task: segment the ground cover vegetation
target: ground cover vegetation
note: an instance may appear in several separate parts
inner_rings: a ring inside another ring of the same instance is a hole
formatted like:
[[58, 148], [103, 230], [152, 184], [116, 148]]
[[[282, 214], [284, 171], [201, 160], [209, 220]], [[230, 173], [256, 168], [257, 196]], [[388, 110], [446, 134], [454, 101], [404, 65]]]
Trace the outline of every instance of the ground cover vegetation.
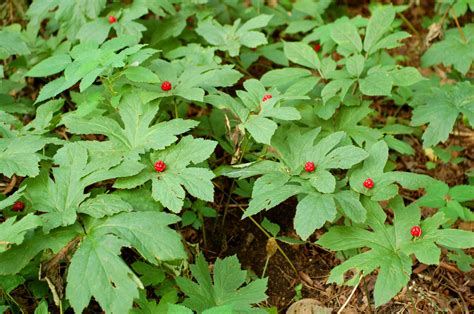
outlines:
[[302, 298], [316, 299], [321, 311], [440, 311], [467, 312], [474, 306], [472, 288], [474, 176], [474, 94], [472, 63], [474, 59], [473, 0], [402, 1], [258, 0], [128, 0], [118, 1], [96, 0], [5, 0], [0, 5], [0, 277], [0, 312], [7, 313], [246, 313], [278, 313]]

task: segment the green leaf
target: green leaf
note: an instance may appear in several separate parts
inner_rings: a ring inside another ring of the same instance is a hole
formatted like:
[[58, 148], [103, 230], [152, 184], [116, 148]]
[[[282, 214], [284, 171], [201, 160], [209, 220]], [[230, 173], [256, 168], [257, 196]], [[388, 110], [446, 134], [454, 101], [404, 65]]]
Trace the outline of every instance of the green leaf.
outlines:
[[39, 167], [40, 155], [36, 153], [38, 151], [44, 148], [45, 145], [49, 143], [55, 143], [54, 139], [43, 138], [39, 136], [29, 135], [12, 138], [0, 138], [0, 173], [4, 174], [5, 176], [10, 177], [15, 174], [19, 176], [25, 176], [34, 177], [39, 174]]
[[83, 230], [76, 228], [80, 226], [76, 226], [63, 229], [58, 229], [53, 231], [48, 234], [44, 234], [38, 229], [33, 233], [31, 237], [27, 237], [20, 245], [13, 246], [5, 252], [0, 253], [0, 275], [16, 274], [20, 272], [37, 254], [46, 249], [51, 249], [55, 253], [56, 253], [66, 246], [71, 240], [79, 234]]
[[378, 239], [370, 232], [361, 228], [350, 227], [342, 226], [335, 226], [330, 228], [328, 232], [323, 235], [317, 242], [320, 245], [329, 249], [338, 251], [364, 247], [365, 246], [375, 248], [384, 244], [383, 239]]
[[84, 24], [83, 24], [77, 33], [76, 38], [79, 39], [81, 43], [87, 42], [91, 42], [101, 44], [106, 40], [110, 30], [111, 26], [105, 18], [100, 18]]
[[301, 42], [284, 42], [284, 51], [285, 55], [290, 61], [303, 66], [314, 69], [320, 69], [320, 62], [317, 53], [308, 44]]
[[455, 229], [444, 229], [440, 230], [437, 230], [428, 237], [432, 239], [441, 245], [453, 248], [472, 248], [474, 245], [474, 233], [470, 231], [461, 230]]
[[230, 166], [221, 166], [214, 170], [215, 176], [226, 176], [232, 178], [236, 178], [243, 179], [254, 176], [262, 174], [267, 174], [273, 172], [279, 168], [281, 164], [273, 161], [267, 160], [260, 160], [255, 162], [239, 164]]
[[12, 217], [3, 222], [0, 226], [0, 253], [4, 252], [9, 249], [10, 246], [14, 244], [21, 244], [23, 241], [26, 233], [31, 230], [35, 229], [42, 224], [41, 219], [37, 216], [33, 214], [29, 214], [20, 220], [16, 221], [16, 217]]
[[181, 181], [173, 175], [169, 176], [164, 175], [157, 178], [152, 178], [152, 197], [156, 200], [160, 202], [164, 207], [170, 209], [172, 212], [179, 213], [183, 207], [185, 195], [185, 190], [181, 186]]
[[346, 68], [349, 74], [353, 77], [359, 77], [363, 71], [364, 69], [365, 62], [365, 58], [361, 55], [357, 54], [346, 59]]
[[251, 19], [246, 22], [239, 28], [239, 32], [245, 32], [253, 30], [267, 26], [269, 22], [272, 18], [274, 16], [270, 15], [262, 14]]
[[279, 172], [272, 172], [274, 173], [267, 174], [261, 177], [256, 180], [252, 192], [252, 199], [249, 204], [249, 206], [243, 216], [243, 218], [254, 215], [261, 211], [270, 209], [276, 206], [295, 194], [299, 193], [301, 189], [299, 186], [291, 185], [285, 185], [291, 177]]
[[402, 67], [404, 68], [394, 70], [390, 72], [390, 74], [393, 80], [393, 85], [398, 86], [410, 86], [415, 84], [419, 82], [424, 79], [423, 77], [417, 69], [413, 67]]
[[346, 216], [355, 222], [361, 223], [366, 220], [367, 211], [362, 205], [359, 200], [359, 195], [352, 191], [341, 191], [335, 195], [335, 201], [339, 204], [340, 208]]
[[390, 28], [391, 25], [394, 20], [395, 16], [395, 9], [390, 5], [388, 6], [381, 6], [376, 9], [373, 13], [368, 23], [364, 40], [364, 50], [370, 54], [375, 51], [374, 47], [376, 44]]
[[240, 20], [235, 21], [233, 26], [227, 25], [222, 26], [221, 24], [212, 18], [208, 18], [200, 21], [196, 29], [196, 33], [204, 38], [207, 42], [223, 51], [228, 51], [230, 56], [234, 57], [238, 55], [242, 45], [253, 48], [267, 43], [267, 39], [263, 33], [255, 31], [255, 29], [265, 27], [273, 16], [263, 14], [253, 18], [245, 23], [239, 28]]
[[255, 116], [251, 116], [251, 118], [244, 123], [244, 126], [249, 132], [252, 136], [257, 142], [269, 145], [272, 137], [277, 128], [277, 124], [271, 120], [263, 117]]
[[67, 54], [57, 54], [59, 55], [54, 55], [42, 61], [29, 70], [24, 76], [37, 77], [43, 77], [52, 75], [58, 73], [62, 71], [72, 62], [71, 57]]
[[190, 309], [182, 305], [176, 304], [168, 304], [168, 309], [167, 313], [170, 314], [193, 314], [193, 311]]
[[143, 103], [138, 94], [126, 94], [122, 99], [118, 108], [123, 125], [123, 127], [114, 119], [107, 117], [81, 118], [73, 115], [69, 115], [63, 118], [64, 124], [68, 127], [70, 132], [77, 134], [103, 134], [107, 136], [112, 143], [123, 156], [131, 155], [142, 154], [152, 149], [156, 150], [165, 148], [177, 140], [176, 136], [188, 131], [198, 124], [194, 121], [190, 120], [175, 119], [165, 122], [157, 123], [150, 127], [150, 125], [158, 111], [158, 106], [154, 103]]
[[364, 78], [359, 80], [360, 86], [360, 90], [364, 95], [371, 96], [391, 96], [391, 92], [393, 84], [393, 80], [389, 73], [385, 71], [379, 70], [369, 72], [368, 76]]
[[429, 124], [422, 137], [423, 141], [423, 147], [431, 147], [446, 140], [453, 128], [459, 112], [467, 116], [472, 126], [474, 119], [474, 87], [468, 82], [465, 82], [452, 85], [447, 84], [440, 87], [436, 87], [432, 89], [430, 95], [424, 100], [422, 104], [413, 110], [412, 125], [418, 126], [420, 125]]
[[351, 145], [346, 146], [338, 147], [325, 156], [321, 163], [319, 164], [321, 168], [325, 169], [329, 168], [334, 169], [349, 169], [354, 165], [360, 162], [368, 157], [368, 153], [364, 150], [355, 146]]
[[303, 240], [307, 240], [316, 229], [320, 229], [327, 221], [331, 222], [336, 218], [337, 210], [332, 196], [317, 194], [309, 194], [300, 201], [298, 203], [294, 220], [294, 228], [297, 233]]
[[465, 202], [474, 200], [474, 186], [470, 185], [456, 185], [449, 191], [449, 195], [453, 198], [452, 199], [456, 200], [460, 202]]
[[133, 270], [138, 273], [142, 275], [140, 279], [144, 286], [157, 286], [163, 282], [167, 278], [165, 273], [160, 267], [153, 266], [141, 261], [137, 261], [132, 264]]
[[81, 313], [88, 305], [92, 296], [96, 300], [104, 311], [113, 313], [117, 313], [127, 311], [132, 308], [134, 299], [138, 297], [138, 288], [144, 289], [142, 283], [119, 256], [121, 248], [128, 245], [127, 241], [122, 240], [111, 234], [106, 234], [99, 237], [91, 236], [85, 237], [73, 256], [68, 270], [66, 292], [66, 296], [75, 312]]
[[385, 36], [374, 45], [371, 49], [371, 53], [373, 53], [381, 49], [391, 49], [402, 46], [404, 44], [400, 42], [400, 41], [407, 38], [412, 36], [408, 33], [403, 31], [399, 31], [392, 34], [387, 35]]
[[22, 38], [19, 32], [14, 32], [7, 29], [0, 30], [0, 60], [6, 59], [8, 57], [15, 54], [20, 55], [26, 55], [30, 53], [30, 51], [28, 47]]
[[46, 300], [42, 300], [36, 308], [34, 314], [49, 314], [48, 305], [47, 301]]
[[370, 250], [353, 256], [332, 270], [328, 282], [335, 282], [341, 285], [344, 281], [344, 274], [351, 269], [361, 273], [365, 276], [378, 268], [378, 275], [374, 290], [375, 304], [379, 306], [389, 301], [407, 284], [411, 273], [412, 260], [410, 254], [414, 253], [421, 263], [438, 264], [442, 251], [436, 246], [434, 242], [451, 247], [466, 248], [474, 243], [474, 236], [472, 232], [454, 229], [438, 229], [446, 220], [442, 213], [438, 213], [422, 222], [421, 227], [423, 232], [421, 237], [414, 240], [410, 233], [411, 226], [419, 224], [421, 214], [419, 208], [413, 204], [405, 208], [402, 197], [397, 197], [388, 204], [394, 212], [393, 226], [384, 223], [386, 216], [381, 207], [378, 203], [365, 198], [363, 203], [369, 209], [367, 221], [371, 231], [365, 230], [366, 226], [361, 225], [343, 226], [334, 226], [318, 240], [318, 244], [330, 249], [339, 251], [358, 248], [369, 247]]
[[383, 263], [380, 268], [379, 273], [374, 289], [375, 306], [377, 307], [390, 301], [401, 289], [407, 285], [410, 278], [412, 260], [407, 256], [398, 256], [393, 254], [383, 257], [381, 262]]
[[311, 185], [317, 190], [322, 193], [333, 193], [335, 189], [336, 185], [336, 180], [334, 176], [328, 171], [320, 169], [318, 169], [314, 172], [315, 173], [311, 175], [310, 180]]
[[472, 66], [474, 59], [474, 24], [471, 23], [466, 25], [462, 28], [466, 41], [463, 40], [460, 35], [458, 29], [454, 28], [448, 30], [445, 34], [445, 38], [441, 41], [434, 43], [426, 52], [421, 59], [423, 67], [426, 67], [443, 63], [446, 67], [451, 65], [463, 75], [467, 73]]
[[53, 119], [53, 115], [63, 107], [64, 103], [64, 99], [60, 99], [58, 100], [52, 100], [45, 103], [39, 106], [36, 111], [36, 115], [34, 120], [25, 127], [25, 129], [31, 130], [33, 129], [32, 133], [39, 134], [47, 133], [52, 128], [51, 123]]
[[124, 72], [125, 75], [130, 81], [144, 83], [156, 83], [161, 82], [159, 78], [155, 73], [148, 69], [144, 67], [139, 66], [135, 66], [133, 67], [128, 67]]
[[50, 178], [47, 171], [43, 171], [39, 177], [26, 180], [27, 188], [25, 192], [25, 198], [29, 200], [35, 210], [46, 213], [40, 216], [44, 223], [43, 227], [46, 232], [57, 227], [70, 225], [75, 222], [79, 205], [89, 196], [83, 192], [86, 187], [94, 183], [113, 178], [137, 174], [143, 167], [140, 163], [127, 161], [123, 163], [120, 156], [115, 156], [106, 150], [102, 151], [105, 156], [99, 156], [93, 153], [96, 149], [101, 150], [107, 148], [107, 144], [95, 142], [72, 142], [57, 151], [54, 160], [58, 167], [54, 167], [52, 171], [54, 179]]
[[474, 264], [474, 258], [473, 258], [469, 255], [465, 253], [462, 250], [459, 249], [455, 250], [456, 254], [450, 253], [448, 253], [448, 258], [454, 261], [455, 261], [459, 269], [464, 272], [468, 272], [471, 271], [472, 267], [471, 265]]
[[176, 278], [176, 282], [181, 289], [187, 296], [182, 304], [200, 313], [207, 309], [210, 309], [216, 306], [229, 305], [233, 305], [234, 310], [238, 312], [247, 312], [251, 310], [251, 305], [266, 300], [267, 279], [258, 279], [241, 288], [245, 281], [246, 275], [246, 271], [240, 270], [240, 264], [236, 256], [231, 256], [224, 259], [217, 259], [214, 268], [213, 281], [209, 273], [209, 267], [201, 253], [196, 259], [196, 264], [190, 266], [191, 272], [198, 282], [196, 283], [186, 278], [180, 277]]
[[38, 103], [48, 99], [56, 96], [65, 90], [73, 86], [79, 80], [74, 80], [68, 81], [63, 77], [59, 77], [43, 86], [35, 102], [36, 103]]
[[[190, 136], [185, 136], [179, 143], [168, 148], [151, 154], [146, 168], [141, 172], [132, 177], [117, 180], [113, 187], [128, 188], [134, 188], [150, 180], [152, 181], [152, 197], [173, 212], [178, 213], [182, 208], [185, 196], [185, 191], [182, 186], [193, 196], [206, 201], [213, 201], [213, 185], [211, 181], [214, 177], [213, 172], [206, 168], [194, 167], [187, 167], [191, 164], [197, 164], [202, 162], [210, 156], [216, 147], [217, 142], [201, 139], [195, 139]], [[159, 160], [163, 161], [166, 165], [166, 170], [158, 174], [152, 165]]]
[[356, 53], [361, 52], [362, 48], [362, 42], [357, 29], [353, 24], [348, 21], [344, 21], [334, 25], [331, 30], [331, 37], [342, 49], [351, 53]]
[[113, 234], [128, 242], [131, 245], [145, 258], [153, 264], [157, 264], [161, 261], [175, 260], [185, 258], [186, 256], [180, 237], [177, 232], [169, 228], [168, 225], [178, 222], [180, 219], [176, 216], [159, 212], [134, 212], [130, 213], [123, 213], [115, 215], [106, 219], [99, 226], [94, 226], [92, 232], [94, 237], [98, 238], [109, 234]]
[[389, 148], [395, 150], [401, 154], [409, 155], [413, 155], [415, 154], [415, 150], [407, 143], [403, 141], [397, 139], [391, 135], [387, 135], [384, 137], [384, 141], [388, 144]]
[[97, 218], [101, 218], [105, 216], [111, 216], [118, 213], [123, 212], [129, 212], [133, 210], [132, 206], [123, 200], [118, 196], [111, 194], [101, 194], [93, 198], [87, 200], [80, 205], [78, 209], [78, 213], [83, 213], [91, 216]]

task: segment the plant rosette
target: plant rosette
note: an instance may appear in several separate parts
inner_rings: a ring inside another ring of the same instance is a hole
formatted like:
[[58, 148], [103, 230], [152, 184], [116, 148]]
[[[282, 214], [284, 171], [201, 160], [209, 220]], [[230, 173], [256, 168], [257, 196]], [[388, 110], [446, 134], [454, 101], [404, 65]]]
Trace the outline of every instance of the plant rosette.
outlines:
[[[201, 139], [195, 139], [191, 136], [185, 136], [176, 144], [170, 146], [163, 150], [152, 152], [149, 156], [144, 158], [146, 166], [141, 172], [134, 176], [117, 179], [114, 185], [115, 188], [128, 189], [133, 189], [151, 180], [152, 187], [151, 194], [153, 199], [160, 202], [163, 206], [176, 213], [180, 212], [183, 207], [186, 194], [186, 191], [193, 196], [202, 200], [212, 202], [214, 197], [214, 189], [211, 181], [215, 176], [212, 171], [207, 168], [196, 166], [208, 158], [213, 152], [218, 142]], [[162, 162], [166, 160], [166, 165]]]
[[[344, 226], [332, 226], [316, 243], [328, 249], [338, 251], [356, 249], [362, 249], [362, 253], [357, 254], [347, 259], [340, 265], [332, 269], [328, 281], [340, 284], [346, 283], [350, 284], [351, 280], [345, 281], [344, 273], [353, 270], [366, 276], [378, 269], [374, 291], [375, 306], [379, 306], [389, 301], [404, 287], [408, 284], [412, 270], [412, 254], [422, 263], [429, 265], [438, 265], [441, 257], [441, 247], [451, 249], [467, 248], [472, 246], [473, 237], [472, 232], [456, 229], [439, 229], [448, 219], [440, 212], [420, 222], [421, 212], [419, 207], [415, 204], [405, 207], [399, 195], [390, 201], [389, 206], [394, 213], [393, 225], [386, 223], [387, 215], [378, 203], [370, 201], [366, 197], [362, 204], [368, 209], [366, 223], [370, 226], [371, 232], [360, 225]], [[417, 236], [422, 229], [422, 236], [414, 238], [412, 234], [413, 226], [419, 227], [416, 231]], [[365, 251], [364, 248], [371, 248]]]
[[374, 201], [378, 201], [389, 200], [398, 195], [398, 188], [397, 183], [406, 188], [412, 190], [427, 186], [437, 181], [429, 176], [412, 173], [395, 171], [385, 172], [385, 168], [388, 158], [389, 150], [387, 144], [383, 141], [378, 141], [367, 150], [369, 154], [368, 158], [364, 160], [363, 164], [352, 171], [350, 175], [350, 185], [353, 190], [361, 194], [368, 196]]
[[[255, 175], [262, 175], [255, 182], [250, 203], [243, 217], [247, 217], [272, 208], [292, 196], [298, 196], [299, 201], [296, 210], [294, 223], [296, 232], [305, 241], [315, 230], [322, 227], [326, 221], [332, 221], [338, 216], [338, 209], [350, 219], [359, 222], [364, 222], [366, 214], [357, 194], [345, 188], [348, 180], [337, 178], [331, 171], [337, 169], [349, 169], [369, 156], [366, 151], [346, 142], [348, 136], [343, 132], [336, 132], [323, 137], [319, 136], [321, 128], [302, 130], [294, 126], [284, 128], [276, 133], [272, 141], [273, 154], [280, 161], [278, 162], [268, 160], [249, 164], [245, 167], [223, 167], [217, 172], [230, 177], [244, 178]], [[313, 161], [315, 168], [313, 172], [307, 172], [304, 168], [308, 160]]]

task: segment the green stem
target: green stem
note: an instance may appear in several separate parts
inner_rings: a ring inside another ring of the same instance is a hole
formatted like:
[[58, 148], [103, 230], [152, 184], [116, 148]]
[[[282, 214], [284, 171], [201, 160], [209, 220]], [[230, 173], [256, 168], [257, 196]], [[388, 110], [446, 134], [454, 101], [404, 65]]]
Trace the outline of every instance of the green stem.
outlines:
[[201, 212], [198, 212], [198, 216], [201, 222], [202, 230], [203, 234], [203, 238], [204, 248], [207, 248], [207, 240], [205, 226], [203, 217]]

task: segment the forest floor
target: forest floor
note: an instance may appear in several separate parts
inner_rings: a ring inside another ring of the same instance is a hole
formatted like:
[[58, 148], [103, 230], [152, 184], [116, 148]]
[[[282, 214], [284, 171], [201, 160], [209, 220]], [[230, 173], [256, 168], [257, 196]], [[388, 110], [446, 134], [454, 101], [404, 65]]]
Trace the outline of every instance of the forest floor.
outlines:
[[[474, 271], [463, 273], [451, 262], [447, 260], [445, 251], [439, 265], [429, 266], [417, 263], [412, 266], [414, 270], [409, 283], [392, 301], [374, 310], [372, 295], [376, 277], [376, 273], [366, 276], [347, 304], [344, 313], [431, 313], [439, 312], [458, 313], [472, 313], [474, 306]], [[295, 267], [298, 274], [279, 251], [270, 258], [265, 274], [269, 277], [268, 306], [276, 306], [283, 314], [292, 303], [302, 298], [310, 298], [316, 304], [336, 312], [347, 300], [353, 289], [326, 283], [330, 270], [342, 262], [334, 254], [314, 244], [292, 245], [278, 242]], [[189, 242], [198, 242], [208, 260], [236, 254], [244, 267], [261, 277], [266, 262], [268, 237], [249, 219], [241, 220], [242, 212], [240, 208], [246, 208], [246, 203], [229, 205], [228, 189], [223, 188], [217, 194], [215, 207], [221, 214], [227, 206], [227, 214], [224, 221], [220, 218], [207, 221], [205, 228], [208, 240], [204, 243], [202, 234], [190, 229], [182, 231]], [[415, 149], [415, 156], [402, 156], [395, 160], [397, 170], [427, 174], [452, 186], [459, 184], [468, 184], [468, 172], [474, 170], [474, 130], [459, 125], [454, 133], [444, 145], [445, 148], [462, 147], [460, 151], [452, 151], [452, 158], [462, 157], [463, 161], [457, 164], [435, 161], [430, 151], [424, 150], [419, 140], [412, 136], [407, 136], [403, 139]], [[421, 26], [423, 16], [434, 16], [434, 1], [423, 1], [421, 6], [414, 6], [403, 13], [404, 18], [412, 24], [403, 26], [407, 32], [413, 33], [413, 27], [419, 32], [403, 42], [407, 45], [391, 51], [392, 55], [404, 55], [405, 64], [416, 67], [426, 76], [437, 74], [443, 83], [449, 83], [448, 70], [438, 66], [433, 70], [420, 67], [420, 58], [426, 49], [424, 41], [428, 31]], [[280, 235], [297, 238], [292, 225], [295, 212], [296, 200], [290, 200], [266, 213], [265, 217], [281, 227]], [[388, 116], [409, 120], [411, 116], [410, 106], [399, 106], [392, 103], [384, 103], [380, 100], [371, 106], [377, 111], [373, 124], [384, 124]], [[343, 1], [349, 8], [350, 15], [358, 15], [369, 16], [367, 4], [360, 1]], [[423, 191], [401, 191], [406, 201], [414, 200], [423, 195]], [[474, 223], [458, 223], [458, 228], [473, 231]], [[423, 208], [422, 215], [426, 217], [433, 215], [434, 208]], [[217, 185], [227, 187], [231, 184], [223, 178]], [[259, 78], [259, 68], [251, 69], [250, 73]], [[435, 163], [436, 167], [428, 169], [426, 165], [430, 161]], [[314, 243], [320, 235], [315, 234], [310, 240]], [[263, 215], [254, 217], [259, 222], [263, 221]], [[474, 257], [474, 250], [470, 249], [467, 253]], [[258, 64], [266, 60], [259, 60]]]
[[[429, 266], [417, 263], [412, 266], [414, 270], [409, 283], [393, 300], [377, 309], [374, 308], [372, 294], [377, 273], [367, 275], [351, 297], [343, 313], [433, 313], [438, 312], [461, 313], [472, 313], [474, 306], [474, 271], [463, 273], [447, 259], [444, 251], [440, 265]], [[277, 307], [283, 314], [293, 302], [303, 298], [309, 298], [319, 305], [335, 312], [348, 300], [353, 288], [326, 283], [330, 270], [342, 262], [335, 254], [313, 244], [321, 234], [315, 233], [306, 244], [291, 245], [278, 242], [296, 269], [278, 252], [269, 259], [265, 274], [269, 278], [268, 301], [263, 305]], [[197, 244], [210, 262], [217, 258], [237, 254], [242, 266], [260, 277], [263, 271], [267, 255], [266, 249], [269, 238], [249, 219], [241, 220], [242, 212], [240, 208], [245, 208], [247, 200], [229, 197], [233, 186], [227, 178], [217, 178], [216, 183], [216, 201], [212, 206], [219, 212], [218, 219], [206, 219], [204, 228], [197, 231], [189, 226], [181, 230], [186, 242], [193, 244]], [[450, 186], [469, 183], [467, 173], [474, 170], [474, 131], [459, 125], [444, 146], [449, 147], [460, 146], [462, 150], [452, 152], [452, 157], [462, 157], [463, 161], [457, 164], [436, 161], [430, 153], [423, 149], [419, 139], [408, 135], [403, 139], [416, 150], [413, 156], [401, 156], [395, 160], [397, 170], [426, 174], [445, 182]], [[434, 1], [422, 1], [423, 5], [413, 7], [403, 13], [404, 17], [411, 25], [404, 23], [405, 31], [412, 33], [414, 27], [418, 33], [404, 41], [406, 45], [390, 53], [404, 56], [406, 65], [417, 67], [424, 75], [437, 74], [443, 83], [449, 81], [446, 69], [438, 67], [433, 70], [420, 68], [420, 57], [426, 49], [423, 42], [428, 30], [421, 26], [423, 16], [433, 16]], [[260, 223], [264, 216], [281, 227], [280, 235], [298, 239], [294, 231], [292, 218], [295, 213], [296, 200], [291, 199], [279, 206], [263, 214], [255, 215], [255, 220]], [[371, 106], [378, 112], [373, 121], [373, 125], [382, 124], [390, 117], [410, 119], [411, 115], [410, 107], [385, 102], [381, 99]], [[367, 1], [341, 1], [348, 5], [350, 15], [360, 14], [368, 17]], [[423, 191], [401, 191], [407, 201], [414, 200], [423, 195]], [[25, 291], [17, 290], [12, 295], [18, 302], [27, 307], [28, 297], [20, 295]], [[465, 222], [457, 224], [457, 228], [474, 231], [474, 224]], [[7, 188], [17, 186], [20, 182], [10, 182], [6, 177], [0, 179]], [[263, 74], [257, 66], [248, 71], [257, 78]], [[423, 208], [422, 215], [426, 217], [432, 215], [434, 210], [430, 208]], [[426, 167], [428, 161], [435, 162], [436, 168]], [[474, 257], [474, 248], [466, 252]], [[267, 61], [259, 60], [257, 64]]]

